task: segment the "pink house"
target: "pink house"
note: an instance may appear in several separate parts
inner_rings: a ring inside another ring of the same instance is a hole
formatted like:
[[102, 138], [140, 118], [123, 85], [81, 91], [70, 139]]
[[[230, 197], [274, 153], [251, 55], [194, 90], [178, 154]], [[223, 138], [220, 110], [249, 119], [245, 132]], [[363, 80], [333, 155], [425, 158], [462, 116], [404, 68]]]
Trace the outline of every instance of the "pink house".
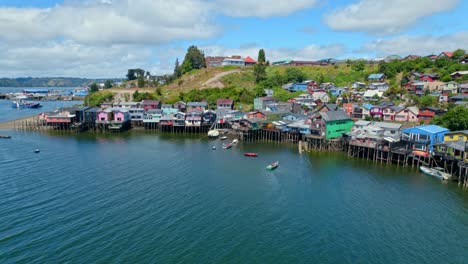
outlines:
[[396, 112], [394, 120], [400, 122], [419, 122], [418, 119], [419, 109], [416, 107], [409, 107], [405, 108], [400, 110], [401, 111]]
[[107, 109], [98, 111], [97, 116], [97, 123], [107, 123], [111, 122], [116, 123], [122, 123], [126, 122], [130, 120], [128, 110], [124, 109], [109, 108]]
[[395, 114], [404, 108], [397, 106], [387, 106], [382, 108], [383, 116], [383, 120], [386, 121], [391, 121], [395, 120]]
[[382, 107], [378, 106], [374, 106], [370, 109], [370, 113], [371, 117], [375, 118], [379, 118], [379, 119], [383, 117], [383, 111]]

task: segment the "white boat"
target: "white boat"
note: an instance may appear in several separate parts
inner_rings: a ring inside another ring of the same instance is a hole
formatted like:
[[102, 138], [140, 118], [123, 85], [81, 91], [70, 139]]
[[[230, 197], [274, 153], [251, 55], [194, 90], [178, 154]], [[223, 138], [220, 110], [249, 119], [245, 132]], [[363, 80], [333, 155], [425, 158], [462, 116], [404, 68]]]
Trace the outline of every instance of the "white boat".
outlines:
[[228, 137], [224, 136], [220, 138], [222, 140], [226, 140], [227, 138]]
[[237, 144], [238, 143], [238, 139], [234, 139], [232, 142], [232, 144]]
[[449, 180], [451, 177], [451, 175], [443, 171], [443, 168], [438, 167], [432, 168], [427, 167], [423, 166], [420, 166], [420, 170], [425, 174], [429, 176], [432, 176], [442, 180]]
[[219, 136], [219, 134], [220, 134], [218, 130], [210, 130], [208, 133], [208, 137], [212, 137], [214, 138]]

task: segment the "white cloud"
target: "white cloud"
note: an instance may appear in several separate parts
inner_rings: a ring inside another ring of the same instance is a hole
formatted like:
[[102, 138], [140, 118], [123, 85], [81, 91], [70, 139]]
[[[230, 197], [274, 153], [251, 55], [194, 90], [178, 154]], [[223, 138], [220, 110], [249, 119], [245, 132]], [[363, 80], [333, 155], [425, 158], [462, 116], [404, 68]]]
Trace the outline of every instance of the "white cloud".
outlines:
[[374, 53], [378, 56], [381, 56], [393, 54], [404, 56], [411, 54], [422, 55], [437, 54], [444, 51], [453, 51], [459, 48], [468, 49], [468, 31], [466, 31], [437, 37], [429, 35], [409, 36], [401, 36], [393, 38], [376, 40], [365, 44], [361, 47], [361, 52], [370, 53]]
[[[266, 54], [267, 60], [272, 61], [287, 59], [300, 60], [317, 60], [327, 58], [333, 58], [338, 57], [345, 52], [345, 47], [340, 44], [335, 44], [333, 45], [326, 45], [322, 46], [318, 45], [309, 45], [299, 49], [287, 48], [274, 49], [264, 48]], [[234, 48], [229, 48], [217, 45], [213, 45], [209, 46], [201, 46], [207, 56], [229, 56], [233, 55], [250, 56], [255, 59], [257, 58], [259, 49], [263, 47], [249, 45], [248, 47]]]
[[314, 0], [291, 0], [287, 1], [281, 0], [239, 0], [235, 1], [231, 0], [218, 0], [216, 4], [217, 9], [220, 10], [225, 14], [229, 16], [242, 17], [258, 17], [283, 16], [288, 15], [294, 12], [308, 8], [314, 7], [318, 1]]
[[459, 2], [459, 0], [446, 0], [442, 1], [426, 0], [361, 0], [358, 2], [347, 6], [341, 9], [336, 10], [330, 14], [324, 17], [324, 23], [333, 29], [339, 31], [361, 31], [376, 34], [392, 34], [400, 32], [407, 27], [412, 25], [421, 18], [437, 13], [452, 10]]
[[201, 0], [180, 0], [176, 1], [154, 0], [122, 0], [104, 1], [90, 1], [82, 3], [69, 2], [50, 8], [0, 8], [0, 39], [11, 41], [35, 41], [59, 39], [73, 40], [78, 42], [95, 44], [100, 43], [126, 44], [130, 43], [139, 44], [157, 44], [174, 40], [198, 39], [211, 37], [218, 32], [218, 28], [209, 21], [209, 5]]
[[124, 76], [128, 68], [137, 67], [148, 69], [155, 66], [150, 62], [154, 54], [149, 49], [142, 47], [131, 47], [124, 45], [92, 46], [86, 45], [82, 45], [72, 41], [66, 41], [61, 43], [57, 42], [52, 42], [31, 46], [22, 46], [0, 45], [0, 76], [8, 77], [31, 76], [39, 77], [44, 76], [92, 77], [96, 78], [105, 77], [115, 77]]

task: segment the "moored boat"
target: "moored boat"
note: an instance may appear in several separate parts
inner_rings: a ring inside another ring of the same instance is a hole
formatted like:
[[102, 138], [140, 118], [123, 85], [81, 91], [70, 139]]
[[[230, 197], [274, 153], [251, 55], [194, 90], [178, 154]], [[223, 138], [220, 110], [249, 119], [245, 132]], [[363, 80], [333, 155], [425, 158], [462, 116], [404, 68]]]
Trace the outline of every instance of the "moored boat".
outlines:
[[34, 153], [40, 153], [40, 150], [38, 148], [34, 150]]
[[230, 149], [232, 146], [232, 144], [230, 143], [226, 144], [223, 144], [223, 149]]
[[427, 167], [423, 166], [420, 166], [420, 170], [425, 174], [429, 176], [432, 176], [442, 180], [449, 180], [451, 177], [451, 175], [447, 173], [443, 172], [443, 169], [438, 167], [432, 168]]
[[227, 138], [227, 136], [224, 136], [219, 139], [223, 140], [226, 140]]
[[220, 133], [219, 132], [218, 130], [210, 130], [208, 133], [208, 137], [212, 137], [213, 138], [218, 137]]
[[277, 162], [274, 162], [266, 167], [267, 170], [273, 170], [277, 168], [279, 164], [279, 161], [275, 161]]
[[21, 100], [17, 100], [12, 102], [12, 108], [19, 108], [17, 109], [26, 108], [39, 108], [43, 106], [39, 103], [29, 102]]
[[0, 138], [7, 139], [11, 138], [11, 136], [7, 135], [0, 135]]
[[246, 152], [248, 153], [244, 153], [244, 156], [251, 157], [256, 157], [259, 155], [256, 153]]
[[233, 139], [232, 144], [237, 144], [238, 143], [238, 139]]

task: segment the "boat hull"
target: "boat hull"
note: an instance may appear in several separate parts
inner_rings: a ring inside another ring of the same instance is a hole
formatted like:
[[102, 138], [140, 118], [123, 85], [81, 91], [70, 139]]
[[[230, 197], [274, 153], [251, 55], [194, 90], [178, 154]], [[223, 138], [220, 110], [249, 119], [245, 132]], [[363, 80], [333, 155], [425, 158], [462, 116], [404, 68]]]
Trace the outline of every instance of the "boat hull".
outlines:
[[249, 157], [256, 157], [259, 155], [256, 153], [244, 153], [244, 156]]
[[427, 175], [430, 176], [437, 178], [441, 180], [449, 180], [451, 177], [451, 175], [447, 173], [434, 169], [423, 166], [420, 167], [421, 172], [422, 172]]

